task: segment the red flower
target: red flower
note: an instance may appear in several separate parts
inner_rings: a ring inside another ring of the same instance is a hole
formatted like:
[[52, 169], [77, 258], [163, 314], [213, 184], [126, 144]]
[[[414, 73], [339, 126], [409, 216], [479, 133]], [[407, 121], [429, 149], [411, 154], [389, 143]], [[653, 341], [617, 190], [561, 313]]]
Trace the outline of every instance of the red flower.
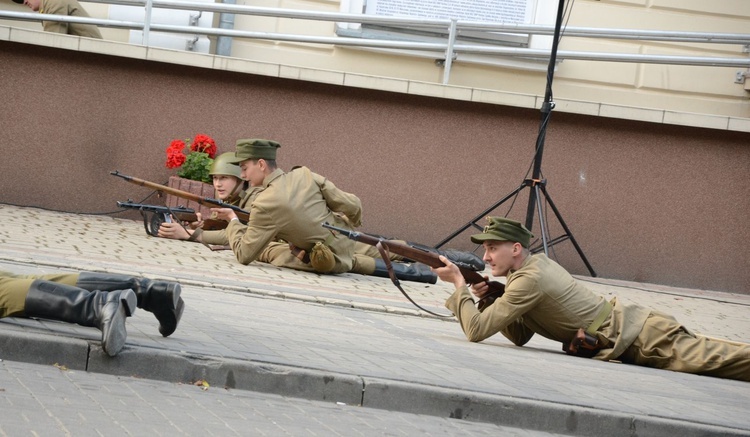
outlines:
[[180, 140], [174, 140], [170, 145], [166, 151], [167, 156], [166, 167], [171, 169], [180, 167], [185, 161], [186, 157], [183, 152], [185, 145], [184, 141]]
[[210, 168], [217, 152], [217, 147], [215, 141], [210, 137], [204, 134], [197, 134], [192, 142], [189, 138], [185, 140], [172, 140], [170, 144], [166, 149], [166, 167], [170, 169], [178, 169], [177, 175], [187, 179], [211, 183]]
[[203, 152], [207, 154], [211, 159], [215, 158], [217, 150], [217, 147], [214, 140], [210, 137], [204, 134], [197, 134], [194, 139], [192, 144], [190, 148], [191, 151]]
[[167, 152], [172, 151], [177, 151], [181, 152], [185, 147], [186, 145], [184, 141], [182, 140], [173, 140], [167, 150]]

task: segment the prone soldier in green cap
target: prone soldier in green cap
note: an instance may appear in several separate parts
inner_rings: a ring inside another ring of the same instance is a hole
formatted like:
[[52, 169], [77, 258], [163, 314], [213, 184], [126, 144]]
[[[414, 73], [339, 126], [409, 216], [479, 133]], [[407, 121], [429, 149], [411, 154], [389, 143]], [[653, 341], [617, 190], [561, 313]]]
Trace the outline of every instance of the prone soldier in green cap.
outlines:
[[[528, 249], [532, 234], [519, 222], [501, 217], [490, 217], [484, 231], [471, 237], [472, 242], [483, 245], [485, 250], [484, 259], [495, 277], [506, 276], [507, 280], [504, 294], [481, 312], [476, 308], [472, 295], [457, 267], [446, 258], [441, 258], [447, 266], [434, 269], [442, 280], [454, 284], [457, 289], [446, 302], [446, 307], [454, 313], [469, 341], [479, 342], [499, 332], [519, 347], [523, 345], [536, 333], [549, 339], [563, 343], [563, 350], [570, 354], [604, 360], [616, 360], [626, 363], [718, 377], [750, 381], [750, 345], [704, 337], [695, 335], [669, 315], [615, 298], [609, 302], [587, 289], [558, 264], [543, 254], [532, 255]], [[487, 284], [472, 285], [473, 293], [481, 299], [487, 292]]]
[[[253, 187], [260, 187], [258, 192], [241, 207], [246, 210], [249, 202], [250, 217], [247, 225], [241, 224], [231, 209], [214, 209], [220, 218], [230, 222], [225, 231], [227, 240], [239, 262], [246, 265], [255, 260], [279, 266], [320, 273], [342, 273], [347, 272], [383, 276], [387, 276], [387, 269], [382, 259], [377, 259], [365, 254], [370, 248], [363, 248], [360, 255], [354, 241], [322, 227], [325, 222], [349, 229], [361, 225], [362, 210], [359, 198], [338, 188], [330, 181], [304, 167], [298, 167], [287, 173], [276, 165], [276, 155], [280, 144], [274, 141], [261, 139], [243, 139], [237, 141], [234, 161], [239, 165], [243, 178]], [[404, 280], [434, 283], [437, 278], [427, 267], [416, 263], [409, 264], [395, 263], [394, 267], [397, 277]]]

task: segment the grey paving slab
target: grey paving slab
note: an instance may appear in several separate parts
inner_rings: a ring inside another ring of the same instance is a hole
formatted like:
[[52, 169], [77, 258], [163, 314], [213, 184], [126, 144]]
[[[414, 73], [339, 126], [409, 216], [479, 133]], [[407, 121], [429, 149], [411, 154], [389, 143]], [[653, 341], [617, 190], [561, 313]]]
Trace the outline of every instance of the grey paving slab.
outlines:
[[[187, 307], [178, 332], [166, 339], [159, 336], [153, 315], [139, 310], [128, 322], [129, 338], [124, 352], [112, 359], [102, 353], [95, 330], [55, 322], [20, 319], [0, 320], [0, 344], [23, 351], [29, 343], [54, 344], [60, 338], [88, 348], [87, 374], [104, 373], [126, 377], [150, 378], [186, 385], [200, 379], [235, 392], [249, 391], [300, 397], [320, 402], [353, 404], [444, 418], [457, 418], [535, 430], [580, 435], [750, 435], [750, 391], [747, 383], [568, 357], [559, 350], [559, 345], [537, 337], [521, 349], [498, 337], [476, 344], [467, 342], [456, 321], [438, 319], [413, 308], [385, 279], [354, 275], [326, 276], [286, 270], [263, 264], [239, 265], [230, 252], [213, 252], [201, 245], [146, 237], [139, 222], [0, 206], [0, 218], [7, 224], [0, 232], [0, 268], [31, 273], [83, 269], [180, 279]], [[592, 278], [579, 278], [599, 294], [632, 299], [670, 313], [698, 332], [739, 341], [750, 342], [750, 296]], [[442, 302], [453, 290], [446, 285], [402, 284], [425, 307], [444, 312]], [[29, 352], [21, 360], [49, 364], [49, 355]], [[24, 227], [25, 221], [44, 222], [45, 226]], [[45, 245], [47, 239], [56, 242], [52, 248]]]
[[44, 435], [109, 436], [162, 435], [230, 436], [234, 435], [355, 436], [480, 436], [499, 435], [535, 437], [555, 436], [556, 434], [461, 420], [364, 408], [355, 405], [305, 400], [297, 398], [210, 386], [205, 388], [189, 384], [172, 383], [129, 377], [121, 377], [89, 372], [62, 369], [51, 366], [5, 361], [0, 361], [0, 436]]

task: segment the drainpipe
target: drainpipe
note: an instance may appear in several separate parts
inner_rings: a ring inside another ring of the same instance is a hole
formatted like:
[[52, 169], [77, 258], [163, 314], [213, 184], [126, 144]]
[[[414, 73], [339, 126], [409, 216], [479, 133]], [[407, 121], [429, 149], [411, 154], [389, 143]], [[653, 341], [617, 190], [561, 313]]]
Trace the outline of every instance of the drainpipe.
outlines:
[[[231, 56], [232, 37], [226, 36], [220, 36], [217, 38], [216, 55], [223, 56]], [[229, 13], [221, 13], [219, 20], [219, 28], [224, 29], [234, 29], [235, 14]], [[236, 4], [236, 0], [223, 0], [223, 4]]]

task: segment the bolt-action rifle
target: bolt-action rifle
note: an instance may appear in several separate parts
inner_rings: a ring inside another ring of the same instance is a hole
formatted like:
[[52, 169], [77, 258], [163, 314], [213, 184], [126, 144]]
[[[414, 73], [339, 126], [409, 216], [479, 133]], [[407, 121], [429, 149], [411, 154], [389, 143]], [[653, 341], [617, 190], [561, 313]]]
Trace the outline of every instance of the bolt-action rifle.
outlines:
[[[435, 268], [442, 267], [446, 264], [439, 259], [439, 254], [405, 244], [396, 241], [370, 235], [356, 231], [341, 228], [325, 223], [321, 226], [339, 233], [355, 241], [375, 246], [379, 245], [386, 250], [404, 257], [413, 261], [422, 263]], [[497, 281], [488, 281], [470, 266], [461, 264], [461, 262], [453, 261], [468, 284], [478, 284], [486, 281], [489, 288], [487, 294], [477, 302], [478, 309], [482, 311], [494, 302], [494, 300], [503, 295], [505, 286], [501, 283]]]
[[219, 208], [228, 208], [232, 209], [237, 217], [242, 223], [246, 223], [249, 219], [249, 212], [235, 205], [224, 202], [221, 200], [209, 197], [204, 197], [191, 193], [163, 185], [119, 173], [120, 172], [116, 170], [110, 173], [110, 174], [121, 178], [131, 183], [167, 193], [188, 200], [194, 201], [203, 206]]

